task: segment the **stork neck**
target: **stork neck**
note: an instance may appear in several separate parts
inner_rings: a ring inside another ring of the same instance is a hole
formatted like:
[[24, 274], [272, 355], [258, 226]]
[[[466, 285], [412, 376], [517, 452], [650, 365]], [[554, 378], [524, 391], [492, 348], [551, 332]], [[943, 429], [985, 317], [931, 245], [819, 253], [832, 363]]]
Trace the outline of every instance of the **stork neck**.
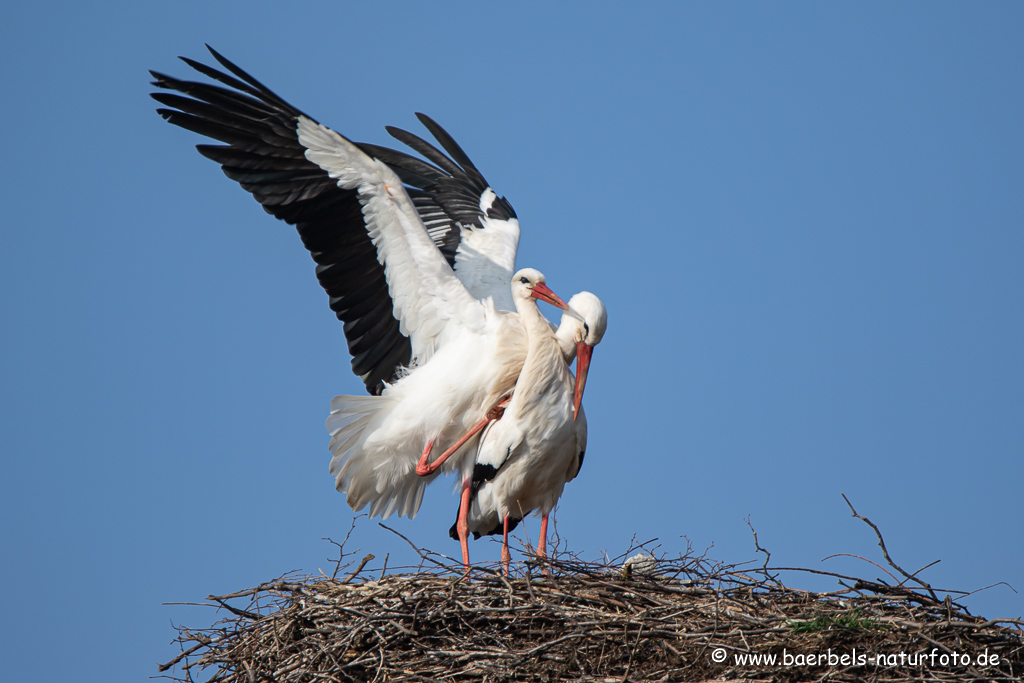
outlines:
[[[513, 417], [524, 411], [537, 410], [539, 396], [561, 391], [568, 392], [564, 406], [571, 406], [571, 382], [567, 365], [563, 360], [562, 353], [550, 324], [540, 311], [537, 300], [531, 297], [530, 300], [517, 299], [517, 307], [526, 336], [527, 350], [523, 365], [516, 383], [516, 387], [506, 415], [510, 412]], [[555, 401], [561, 406], [562, 401]]]
[[544, 334], [551, 334], [549, 323], [540, 311], [538, 301], [532, 297], [525, 299], [517, 299], [516, 303], [516, 307], [527, 333], [528, 339], [534, 339], [539, 338]]
[[555, 333], [555, 338], [565, 360], [568, 366], [575, 360], [577, 349], [575, 337], [576, 327], [575, 323], [570, 320], [568, 316], [563, 315], [560, 323]]

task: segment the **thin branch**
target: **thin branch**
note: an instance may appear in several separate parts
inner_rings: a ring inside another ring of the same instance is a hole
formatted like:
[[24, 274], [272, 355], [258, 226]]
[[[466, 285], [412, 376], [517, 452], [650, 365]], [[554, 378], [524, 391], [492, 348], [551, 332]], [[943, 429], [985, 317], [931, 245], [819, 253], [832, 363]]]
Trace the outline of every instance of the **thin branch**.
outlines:
[[363, 557], [361, 561], [357, 567], [341, 584], [348, 584], [360, 573], [367, 563], [376, 557], [372, 554], [368, 554]]
[[424, 561], [428, 561], [439, 567], [446, 569], [450, 569], [450, 566], [443, 563], [431, 557], [433, 551], [423, 551], [404, 535], [382, 523], [378, 523], [379, 526], [395, 534], [407, 542]]
[[873, 529], [878, 539], [878, 544], [882, 550], [884, 556], [889, 565], [901, 573], [908, 580], [912, 580], [926, 590], [935, 601], [940, 601], [938, 597], [929, 584], [919, 579], [914, 575], [907, 572], [894, 562], [890, 556], [881, 533], [877, 526], [867, 518], [857, 513], [849, 499], [842, 492], [841, 495], [851, 510], [852, 516], [863, 521]]
[[898, 585], [902, 585], [898, 578], [886, 569], [877, 563], [871, 560], [855, 554], [847, 553], [836, 553], [825, 557], [821, 560], [822, 562], [837, 557], [850, 557], [861, 560], [870, 564], [881, 570], [891, 578]]

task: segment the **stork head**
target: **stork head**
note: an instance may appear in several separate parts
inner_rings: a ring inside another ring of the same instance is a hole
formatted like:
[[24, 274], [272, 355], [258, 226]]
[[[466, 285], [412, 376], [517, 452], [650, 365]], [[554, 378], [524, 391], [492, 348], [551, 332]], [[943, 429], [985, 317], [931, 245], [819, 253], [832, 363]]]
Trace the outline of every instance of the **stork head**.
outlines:
[[594, 347], [601, 341], [606, 330], [607, 320], [606, 309], [598, 297], [588, 292], [580, 292], [572, 297], [569, 302], [569, 308], [563, 313], [562, 324], [570, 326], [574, 331], [577, 363], [574, 396], [574, 416], [578, 416]]
[[524, 268], [514, 274], [511, 285], [513, 297], [517, 299], [528, 299], [532, 297], [549, 303], [563, 310], [567, 310], [569, 306], [545, 284], [545, 278], [543, 274], [533, 268]]

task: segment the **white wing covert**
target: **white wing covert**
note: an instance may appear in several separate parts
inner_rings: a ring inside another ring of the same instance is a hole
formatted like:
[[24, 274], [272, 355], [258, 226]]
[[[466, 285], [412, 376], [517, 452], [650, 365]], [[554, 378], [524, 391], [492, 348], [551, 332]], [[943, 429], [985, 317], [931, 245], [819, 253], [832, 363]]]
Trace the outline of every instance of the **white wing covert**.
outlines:
[[423, 156], [427, 161], [390, 148], [364, 143], [358, 145], [370, 155], [383, 161], [403, 179], [410, 197], [432, 240], [471, 294], [478, 299], [491, 298], [499, 310], [514, 310], [510, 289], [512, 275], [515, 271], [520, 232], [519, 221], [510, 203], [503, 197], [499, 197], [462, 149], [442, 127], [425, 114], [417, 113], [419, 119], [450, 157], [419, 136], [395, 127], [386, 127], [392, 136]]
[[423, 364], [432, 354], [450, 323], [478, 331], [485, 325], [483, 309], [457, 277], [430, 238], [399, 178], [387, 164], [371, 158], [356, 145], [334, 131], [304, 116], [298, 118], [298, 139], [307, 150], [305, 156], [335, 179], [341, 189], [357, 191], [368, 233], [378, 252], [378, 261], [384, 266], [395, 317], [399, 320], [401, 333], [410, 338], [412, 345], [412, 365]]

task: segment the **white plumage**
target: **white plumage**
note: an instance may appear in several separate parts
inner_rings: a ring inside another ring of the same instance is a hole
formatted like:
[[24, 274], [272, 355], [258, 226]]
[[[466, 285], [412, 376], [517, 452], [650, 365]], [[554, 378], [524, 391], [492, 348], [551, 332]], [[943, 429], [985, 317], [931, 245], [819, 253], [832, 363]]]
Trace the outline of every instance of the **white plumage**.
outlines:
[[[488, 299], [478, 305], [487, 310], [487, 324], [482, 331], [465, 330], [439, 349], [428, 362], [417, 367], [387, 387], [379, 397], [337, 396], [331, 401], [331, 414], [326, 424], [331, 437], [330, 448], [333, 455], [330, 468], [340, 492], [347, 493], [348, 504], [357, 511], [369, 505], [370, 516], [397, 514], [413, 518], [419, 509], [423, 488], [438, 475], [420, 476], [414, 472], [424, 446], [431, 442], [441, 445], [453, 443], [514, 387], [525, 353], [525, 338], [517, 314], [495, 310]], [[458, 471], [462, 460], [475, 446], [472, 442], [446, 461], [438, 472]]]

